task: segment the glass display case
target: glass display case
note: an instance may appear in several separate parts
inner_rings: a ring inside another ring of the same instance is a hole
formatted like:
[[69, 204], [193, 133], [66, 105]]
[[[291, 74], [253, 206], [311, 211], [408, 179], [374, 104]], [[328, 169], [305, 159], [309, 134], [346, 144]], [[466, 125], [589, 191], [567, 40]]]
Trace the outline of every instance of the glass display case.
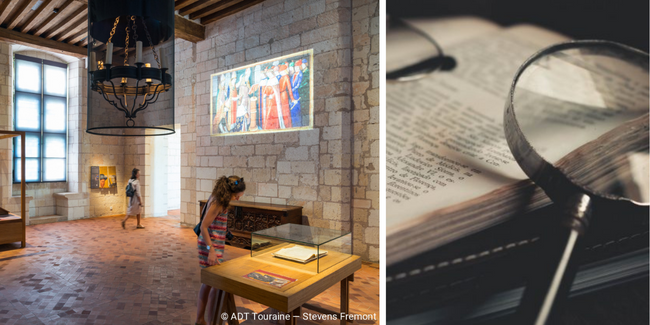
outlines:
[[328, 229], [295, 224], [286, 224], [251, 233], [251, 257], [267, 263], [277, 264], [294, 268], [298, 268], [307, 272], [320, 273], [352, 256], [352, 240], [351, 233], [347, 231]]

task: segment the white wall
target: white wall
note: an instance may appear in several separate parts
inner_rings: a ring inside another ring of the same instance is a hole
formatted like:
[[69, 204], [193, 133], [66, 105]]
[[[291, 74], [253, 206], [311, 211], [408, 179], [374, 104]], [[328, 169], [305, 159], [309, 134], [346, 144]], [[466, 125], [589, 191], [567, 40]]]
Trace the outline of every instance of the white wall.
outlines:
[[167, 215], [168, 210], [180, 209], [180, 150], [180, 128], [174, 135], [153, 137], [152, 145], [151, 149], [153, 158], [151, 162], [153, 169], [151, 177], [152, 202], [153, 216], [158, 217]]
[[180, 128], [177, 128], [175, 134], [166, 137], [168, 141], [168, 158], [167, 162], [168, 172], [167, 170], [168, 177], [168, 181], [167, 185], [168, 189], [167, 198], [167, 209], [169, 210], [180, 209], [181, 200], [180, 195], [181, 189], [180, 176], [181, 155], [180, 138], [181, 140], [180, 132]]
[[153, 217], [167, 216], [168, 205], [167, 203], [168, 199], [167, 195], [168, 191], [168, 176], [167, 151], [168, 136], [158, 136], [153, 138], [153, 144], [152, 149], [153, 159], [151, 163], [153, 168], [153, 172], [151, 176], [151, 181]]

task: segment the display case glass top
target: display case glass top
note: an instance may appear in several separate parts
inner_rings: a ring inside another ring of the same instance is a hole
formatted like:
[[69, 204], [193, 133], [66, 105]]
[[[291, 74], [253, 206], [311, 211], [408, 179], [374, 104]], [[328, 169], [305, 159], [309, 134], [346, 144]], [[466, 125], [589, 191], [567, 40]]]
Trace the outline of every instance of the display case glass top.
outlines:
[[350, 231], [320, 228], [295, 224], [285, 224], [278, 226], [251, 233], [251, 256], [260, 262], [267, 263], [311, 273], [319, 273], [352, 257], [352, 240]]
[[313, 227], [305, 225], [293, 224], [285, 224], [280, 226], [270, 228], [254, 232], [255, 235], [279, 239], [309, 245], [321, 245], [340, 238], [351, 233], [347, 231]]

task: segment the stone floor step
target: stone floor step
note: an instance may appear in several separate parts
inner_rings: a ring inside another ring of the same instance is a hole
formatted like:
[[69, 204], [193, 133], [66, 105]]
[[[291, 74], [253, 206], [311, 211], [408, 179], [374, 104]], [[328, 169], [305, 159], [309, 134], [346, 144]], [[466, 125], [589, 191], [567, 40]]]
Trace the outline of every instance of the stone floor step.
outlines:
[[41, 224], [51, 223], [63, 221], [67, 221], [67, 218], [62, 216], [56, 215], [47, 215], [49, 216], [45, 216], [31, 217], [29, 220], [30, 225], [34, 225]]

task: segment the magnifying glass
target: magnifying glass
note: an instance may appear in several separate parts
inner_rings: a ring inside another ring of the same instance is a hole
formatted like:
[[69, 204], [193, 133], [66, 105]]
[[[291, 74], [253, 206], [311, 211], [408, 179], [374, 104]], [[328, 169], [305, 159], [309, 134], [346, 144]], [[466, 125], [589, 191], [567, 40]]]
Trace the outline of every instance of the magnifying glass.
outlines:
[[540, 255], [532, 278], [527, 285], [518, 312], [518, 324], [556, 324], [558, 311], [567, 295], [575, 276], [576, 269], [575, 256], [581, 249], [581, 242], [591, 223], [599, 218], [618, 218], [622, 223], [633, 217], [648, 217], [649, 208], [648, 187], [650, 156], [648, 146], [649, 93], [648, 72], [648, 54], [621, 44], [605, 41], [573, 41], [552, 46], [535, 54], [521, 66], [514, 77], [504, 115], [504, 125], [507, 142], [516, 160], [528, 177], [541, 187], [563, 212], [555, 216], [549, 216], [549, 227], [540, 240]]
[[421, 79], [438, 70], [445, 71], [451, 70], [456, 66], [456, 62], [452, 57], [444, 55], [442, 48], [431, 36], [416, 27], [401, 19], [389, 15], [388, 19], [386, 37], [386, 78], [388, 82], [409, 81]]

